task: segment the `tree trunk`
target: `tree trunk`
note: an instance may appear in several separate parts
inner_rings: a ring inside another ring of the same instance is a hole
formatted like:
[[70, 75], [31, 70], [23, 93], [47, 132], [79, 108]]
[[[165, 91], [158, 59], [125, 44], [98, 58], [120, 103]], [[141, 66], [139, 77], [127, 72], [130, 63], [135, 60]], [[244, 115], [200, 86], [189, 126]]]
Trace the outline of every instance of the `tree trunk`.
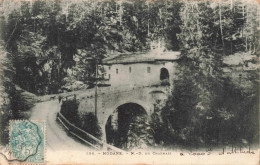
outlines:
[[219, 3], [219, 17], [220, 21], [219, 19], [220, 25], [221, 37], [223, 49], [224, 52], [224, 40], [223, 35], [222, 22], [222, 15], [221, 6], [220, 2], [221, 4], [221, 0]]

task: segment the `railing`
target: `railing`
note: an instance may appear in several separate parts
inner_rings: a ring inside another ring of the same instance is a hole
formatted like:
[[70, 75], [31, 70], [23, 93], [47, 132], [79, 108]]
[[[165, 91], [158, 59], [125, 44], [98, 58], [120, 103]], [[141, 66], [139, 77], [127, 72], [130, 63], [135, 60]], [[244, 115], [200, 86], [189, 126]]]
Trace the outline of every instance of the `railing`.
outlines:
[[88, 145], [94, 148], [99, 150], [101, 149], [110, 150], [118, 152], [125, 152], [125, 151], [113, 146], [106, 143], [97, 138], [83, 130], [77, 127], [73, 124], [68, 121], [61, 113], [58, 113], [57, 115], [57, 119], [69, 132], [70, 133], [87, 144]]

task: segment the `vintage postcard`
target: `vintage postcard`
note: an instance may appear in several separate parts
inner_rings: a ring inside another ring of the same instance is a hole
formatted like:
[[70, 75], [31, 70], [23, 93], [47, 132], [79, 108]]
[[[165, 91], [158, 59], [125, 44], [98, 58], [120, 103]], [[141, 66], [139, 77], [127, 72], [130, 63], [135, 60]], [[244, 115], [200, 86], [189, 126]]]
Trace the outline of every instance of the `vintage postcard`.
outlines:
[[0, 0], [0, 155], [0, 164], [45, 164], [49, 165], [58, 164], [131, 165], [135, 164], [174, 165], [207, 164], [222, 165], [259, 165], [259, 96], [260, 0], [84, 0]]

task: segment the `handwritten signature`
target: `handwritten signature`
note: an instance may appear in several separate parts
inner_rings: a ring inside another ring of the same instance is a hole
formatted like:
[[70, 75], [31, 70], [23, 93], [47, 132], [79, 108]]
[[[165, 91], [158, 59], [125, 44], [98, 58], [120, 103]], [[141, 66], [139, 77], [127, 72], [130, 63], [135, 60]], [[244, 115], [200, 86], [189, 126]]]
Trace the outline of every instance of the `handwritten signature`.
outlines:
[[[222, 152], [219, 152], [218, 155], [233, 154], [241, 154], [239, 153], [246, 154], [255, 154], [255, 152], [250, 150], [250, 148], [247, 149], [249, 150], [243, 150], [240, 148], [238, 152], [237, 149], [232, 147], [232, 150], [225, 150], [227, 149], [223, 148]], [[211, 155], [213, 150], [210, 148], [206, 149], [206, 152], [196, 152], [184, 153], [180, 153], [180, 156], [183, 156], [187, 154], [191, 156], [209, 155]]]
[[247, 154], [255, 154], [255, 152], [254, 151], [250, 151], [250, 147], [248, 150], [242, 150], [241, 147], [239, 151], [237, 151], [235, 147], [234, 151], [232, 147], [232, 151], [225, 151], [225, 149], [224, 147], [222, 152], [219, 152], [219, 155], [230, 154], [236, 154], [240, 153]]

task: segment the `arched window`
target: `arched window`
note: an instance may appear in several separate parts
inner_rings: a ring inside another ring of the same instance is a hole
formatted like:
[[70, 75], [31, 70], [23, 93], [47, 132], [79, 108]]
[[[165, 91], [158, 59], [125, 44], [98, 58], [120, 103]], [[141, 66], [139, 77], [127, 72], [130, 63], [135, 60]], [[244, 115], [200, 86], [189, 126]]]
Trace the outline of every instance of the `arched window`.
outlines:
[[169, 73], [167, 69], [165, 68], [161, 68], [160, 73], [160, 80], [170, 79], [169, 78]]

